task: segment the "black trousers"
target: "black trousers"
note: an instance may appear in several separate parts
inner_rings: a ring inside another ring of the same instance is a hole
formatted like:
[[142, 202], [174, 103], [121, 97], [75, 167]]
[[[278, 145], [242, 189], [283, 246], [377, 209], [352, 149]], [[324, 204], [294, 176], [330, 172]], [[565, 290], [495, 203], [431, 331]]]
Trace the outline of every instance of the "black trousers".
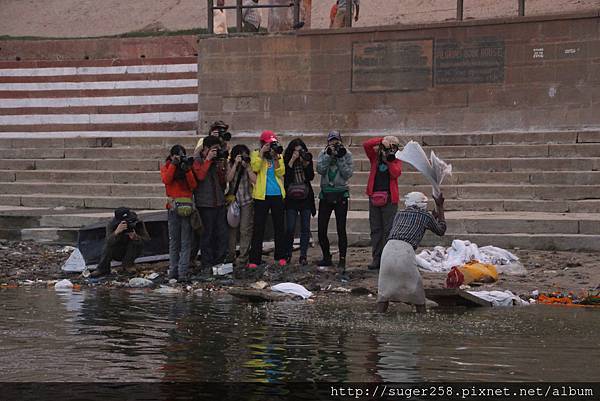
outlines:
[[121, 261], [124, 267], [133, 265], [136, 258], [142, 255], [143, 249], [143, 241], [139, 240], [136, 241], [127, 239], [128, 240], [118, 241], [110, 245], [105, 243], [105, 245], [101, 259], [97, 267], [98, 271], [103, 272], [110, 272], [111, 261], [114, 260]]
[[274, 256], [275, 261], [286, 258], [286, 236], [284, 222], [284, 202], [282, 196], [266, 196], [264, 200], [254, 200], [254, 223], [249, 262], [256, 264], [262, 263], [262, 252], [265, 226], [269, 211], [271, 212], [273, 227], [275, 247]]
[[332, 211], [335, 213], [339, 252], [340, 257], [346, 257], [347, 249], [347, 238], [346, 227], [348, 208], [348, 198], [340, 198], [340, 200], [336, 202], [330, 202], [324, 199], [319, 200], [318, 223], [318, 238], [324, 260], [331, 260], [330, 243], [327, 236], [329, 223]]
[[200, 249], [200, 256], [202, 267], [205, 269], [224, 262], [228, 249], [228, 237], [227, 208], [224, 206], [211, 208], [207, 207], [198, 207], [203, 227], [202, 235], [198, 237], [194, 232], [194, 236], [191, 256], [194, 261]]

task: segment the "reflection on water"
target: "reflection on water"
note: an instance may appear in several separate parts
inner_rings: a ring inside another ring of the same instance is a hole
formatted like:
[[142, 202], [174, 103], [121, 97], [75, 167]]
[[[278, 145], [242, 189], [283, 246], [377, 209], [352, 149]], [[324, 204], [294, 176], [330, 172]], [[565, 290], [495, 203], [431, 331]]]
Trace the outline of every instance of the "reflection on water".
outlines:
[[598, 365], [600, 314], [597, 310], [537, 306], [513, 309], [487, 309], [435, 312], [422, 316], [396, 310], [386, 316], [373, 315], [371, 299], [348, 296], [335, 300], [262, 304], [247, 304], [223, 295], [162, 295], [144, 291], [90, 290], [69, 292], [35, 289], [0, 289], [0, 381], [251, 381], [267, 383], [294, 381], [391, 381], [395, 382], [480, 380], [487, 381], [597, 381], [597, 370], [589, 368]]

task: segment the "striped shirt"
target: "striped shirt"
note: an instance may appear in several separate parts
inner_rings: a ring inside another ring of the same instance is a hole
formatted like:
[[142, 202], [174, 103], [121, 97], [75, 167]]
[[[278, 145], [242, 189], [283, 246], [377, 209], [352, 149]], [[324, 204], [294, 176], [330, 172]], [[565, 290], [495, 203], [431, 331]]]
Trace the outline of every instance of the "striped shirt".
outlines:
[[397, 213], [394, 219], [393, 225], [388, 238], [390, 240], [402, 240], [412, 245], [415, 250], [418, 247], [427, 229], [442, 237], [446, 231], [447, 226], [445, 220], [436, 220], [429, 212], [421, 210], [415, 207], [410, 207]]

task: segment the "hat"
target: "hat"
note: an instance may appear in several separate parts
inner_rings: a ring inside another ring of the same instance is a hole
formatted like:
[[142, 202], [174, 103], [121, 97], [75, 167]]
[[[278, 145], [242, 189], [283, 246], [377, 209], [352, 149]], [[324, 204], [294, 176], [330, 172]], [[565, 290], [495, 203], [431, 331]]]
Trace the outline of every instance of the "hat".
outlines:
[[115, 219], [120, 221], [125, 220], [132, 214], [133, 214], [129, 208], [123, 207], [119, 207], [114, 211]]
[[327, 141], [335, 140], [336, 139], [340, 141], [342, 140], [340, 132], [336, 130], [333, 130], [328, 132]]
[[264, 143], [268, 143], [275, 142], [277, 141], [277, 137], [275, 133], [273, 131], [267, 130], [265, 131], [263, 131], [260, 137], [260, 141]]
[[416, 206], [420, 209], [425, 210], [427, 209], [427, 205], [428, 199], [423, 193], [419, 192], [409, 192], [404, 198], [406, 207]]
[[400, 142], [398, 138], [394, 136], [385, 136], [383, 139], [387, 141], [390, 145], [394, 145], [399, 146], [400, 144]]
[[210, 127], [209, 132], [211, 132], [216, 129], [221, 128], [222, 128], [225, 130], [226, 130], [230, 127], [228, 125], [221, 120], [220, 120], [212, 123]]

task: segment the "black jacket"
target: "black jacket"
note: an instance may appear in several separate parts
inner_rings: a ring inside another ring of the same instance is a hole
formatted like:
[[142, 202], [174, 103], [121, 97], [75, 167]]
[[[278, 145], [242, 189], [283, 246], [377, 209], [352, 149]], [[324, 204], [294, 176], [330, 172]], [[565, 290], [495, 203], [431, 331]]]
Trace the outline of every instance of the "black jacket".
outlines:
[[285, 168], [284, 183], [284, 187], [286, 191], [285, 205], [287, 209], [303, 210], [307, 209], [311, 210], [311, 214], [315, 217], [316, 213], [315, 198], [311, 182], [315, 176], [314, 170], [312, 161], [304, 169], [305, 183], [307, 184], [309, 192], [306, 199], [302, 200], [291, 199], [287, 194], [289, 186], [294, 183], [294, 169], [292, 168], [286, 163]]

